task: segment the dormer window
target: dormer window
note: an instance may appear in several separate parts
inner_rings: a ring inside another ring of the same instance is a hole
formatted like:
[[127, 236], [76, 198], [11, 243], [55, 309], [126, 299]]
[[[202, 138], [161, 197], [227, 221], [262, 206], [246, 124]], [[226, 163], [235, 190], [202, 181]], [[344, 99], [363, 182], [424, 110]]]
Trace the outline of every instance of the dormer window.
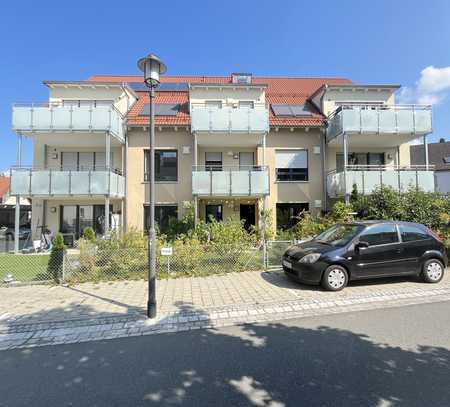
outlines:
[[248, 73], [233, 73], [232, 76], [232, 83], [235, 84], [247, 84], [247, 85], [252, 83], [252, 74]]

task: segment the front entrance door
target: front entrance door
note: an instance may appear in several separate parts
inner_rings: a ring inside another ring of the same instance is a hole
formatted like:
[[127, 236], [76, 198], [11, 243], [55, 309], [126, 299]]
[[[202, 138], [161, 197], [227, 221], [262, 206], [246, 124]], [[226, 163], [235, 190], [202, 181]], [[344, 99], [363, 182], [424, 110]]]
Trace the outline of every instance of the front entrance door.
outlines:
[[256, 226], [256, 215], [255, 204], [240, 204], [240, 220], [244, 222], [244, 226], [246, 230], [250, 230], [251, 226]]

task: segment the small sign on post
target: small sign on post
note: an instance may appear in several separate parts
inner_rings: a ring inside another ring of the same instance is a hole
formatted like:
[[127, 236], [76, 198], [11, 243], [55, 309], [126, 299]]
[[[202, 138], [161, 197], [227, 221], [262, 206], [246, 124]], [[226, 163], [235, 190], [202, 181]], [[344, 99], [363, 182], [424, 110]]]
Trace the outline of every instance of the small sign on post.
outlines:
[[173, 253], [173, 248], [171, 247], [162, 247], [161, 250], [161, 255], [164, 256], [171, 256]]
[[162, 247], [161, 250], [161, 256], [166, 256], [167, 258], [167, 271], [169, 275], [170, 273], [170, 256], [174, 255], [173, 254], [173, 248], [171, 247]]

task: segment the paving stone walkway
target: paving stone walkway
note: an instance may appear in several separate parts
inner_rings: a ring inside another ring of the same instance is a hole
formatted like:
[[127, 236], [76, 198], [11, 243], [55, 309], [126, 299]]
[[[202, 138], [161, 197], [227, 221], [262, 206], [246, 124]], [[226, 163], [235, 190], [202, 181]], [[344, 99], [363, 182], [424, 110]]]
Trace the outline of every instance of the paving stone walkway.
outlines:
[[425, 284], [414, 278], [351, 283], [349, 287], [338, 293], [326, 292], [317, 287], [299, 285], [290, 281], [280, 272], [248, 272], [198, 278], [185, 278], [157, 281], [158, 318], [151, 320], [146, 319], [147, 285], [146, 281], [126, 281], [94, 284], [86, 283], [73, 286], [13, 286], [0, 288], [0, 349], [4, 349], [86, 341], [184, 330], [290, 318], [438, 301], [450, 301], [450, 269], [439, 284]]

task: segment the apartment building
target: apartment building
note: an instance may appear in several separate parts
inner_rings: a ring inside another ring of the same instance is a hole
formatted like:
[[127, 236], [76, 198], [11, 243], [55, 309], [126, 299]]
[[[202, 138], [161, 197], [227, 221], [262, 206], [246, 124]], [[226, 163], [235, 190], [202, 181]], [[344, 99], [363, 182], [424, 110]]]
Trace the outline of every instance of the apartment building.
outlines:
[[[156, 218], [161, 229], [165, 230], [171, 217], [181, 217], [187, 205], [195, 205], [196, 220], [235, 218], [244, 220], [246, 227], [260, 224], [262, 210], [271, 210], [275, 228], [288, 228], [303, 209], [315, 213], [326, 210], [334, 199], [347, 199], [354, 185], [362, 193], [369, 194], [381, 182], [402, 191], [413, 185], [428, 191], [434, 190], [433, 173], [425, 149], [423, 166], [410, 166], [409, 142], [421, 136], [426, 147], [426, 137], [432, 131], [431, 106], [396, 105], [395, 94], [399, 85], [357, 85], [343, 78], [322, 78], [256, 77], [245, 72], [226, 76], [163, 76], [156, 94], [155, 118], [156, 130]], [[148, 220], [149, 96], [140, 76], [94, 76], [85, 81], [44, 81], [49, 90], [49, 101], [43, 104], [17, 105], [13, 107], [13, 129], [17, 133], [19, 149], [21, 137], [32, 137], [34, 144], [33, 166], [27, 169], [20, 165], [11, 169], [11, 195], [32, 198], [33, 231], [37, 233], [43, 224], [76, 240], [85, 226], [92, 226], [99, 235], [117, 227], [146, 229]]]

